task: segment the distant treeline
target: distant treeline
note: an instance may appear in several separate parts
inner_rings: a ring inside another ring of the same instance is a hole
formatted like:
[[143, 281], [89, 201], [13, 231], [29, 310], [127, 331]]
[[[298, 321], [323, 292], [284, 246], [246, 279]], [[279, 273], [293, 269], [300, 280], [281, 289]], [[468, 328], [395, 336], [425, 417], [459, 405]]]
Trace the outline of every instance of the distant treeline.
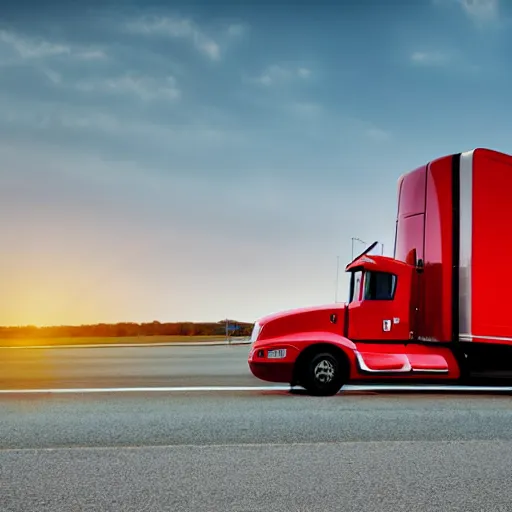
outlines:
[[195, 323], [191, 322], [161, 323], [157, 321], [149, 323], [126, 323], [67, 326], [38, 327], [34, 326], [10, 327], [0, 327], [0, 338], [41, 338], [76, 337], [127, 337], [150, 336], [225, 336], [227, 323], [229, 336], [250, 336], [253, 324], [229, 320], [229, 322], [223, 321], [215, 323]]

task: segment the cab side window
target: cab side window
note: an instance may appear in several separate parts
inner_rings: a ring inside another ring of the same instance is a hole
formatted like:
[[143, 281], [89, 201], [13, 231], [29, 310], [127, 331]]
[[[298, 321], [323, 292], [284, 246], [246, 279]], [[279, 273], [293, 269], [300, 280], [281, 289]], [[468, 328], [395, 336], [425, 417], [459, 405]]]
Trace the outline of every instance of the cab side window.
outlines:
[[397, 279], [396, 275], [383, 272], [365, 272], [364, 281], [364, 291], [363, 300], [393, 300], [395, 295]]
[[349, 303], [360, 300], [360, 295], [362, 278], [363, 274], [362, 271], [357, 271], [352, 273], [351, 280], [349, 298]]

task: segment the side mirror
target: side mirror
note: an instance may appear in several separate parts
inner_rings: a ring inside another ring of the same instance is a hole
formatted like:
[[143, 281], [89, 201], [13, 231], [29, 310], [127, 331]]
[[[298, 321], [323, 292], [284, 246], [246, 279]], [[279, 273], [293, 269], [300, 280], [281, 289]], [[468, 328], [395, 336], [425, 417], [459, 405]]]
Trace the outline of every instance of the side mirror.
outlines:
[[418, 259], [417, 256], [417, 252], [415, 248], [408, 253], [406, 260], [407, 263], [415, 267], [417, 273], [419, 274], [423, 273], [424, 269], [424, 263], [422, 259]]
[[416, 249], [411, 249], [407, 254], [405, 261], [406, 263], [415, 267], [417, 267], [418, 262], [417, 261], [417, 253]]

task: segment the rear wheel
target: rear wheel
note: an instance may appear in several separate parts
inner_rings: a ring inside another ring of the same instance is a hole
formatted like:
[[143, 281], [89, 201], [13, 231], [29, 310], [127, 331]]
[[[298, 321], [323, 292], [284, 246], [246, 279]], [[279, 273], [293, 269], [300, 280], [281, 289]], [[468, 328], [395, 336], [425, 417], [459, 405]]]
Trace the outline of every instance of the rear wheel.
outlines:
[[347, 373], [345, 367], [339, 359], [329, 352], [315, 353], [305, 361], [303, 367], [303, 374], [300, 379], [303, 386], [310, 394], [318, 396], [331, 396], [336, 394], [341, 388], [345, 382]]

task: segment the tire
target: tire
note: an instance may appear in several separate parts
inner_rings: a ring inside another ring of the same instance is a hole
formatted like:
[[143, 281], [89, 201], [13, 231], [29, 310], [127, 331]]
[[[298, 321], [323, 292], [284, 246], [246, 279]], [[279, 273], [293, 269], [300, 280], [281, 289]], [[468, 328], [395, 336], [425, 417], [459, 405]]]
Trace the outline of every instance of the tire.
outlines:
[[309, 394], [316, 396], [332, 396], [338, 393], [346, 380], [346, 369], [339, 359], [329, 352], [323, 352], [312, 355], [305, 363], [303, 367], [303, 374], [301, 380], [303, 386]]

